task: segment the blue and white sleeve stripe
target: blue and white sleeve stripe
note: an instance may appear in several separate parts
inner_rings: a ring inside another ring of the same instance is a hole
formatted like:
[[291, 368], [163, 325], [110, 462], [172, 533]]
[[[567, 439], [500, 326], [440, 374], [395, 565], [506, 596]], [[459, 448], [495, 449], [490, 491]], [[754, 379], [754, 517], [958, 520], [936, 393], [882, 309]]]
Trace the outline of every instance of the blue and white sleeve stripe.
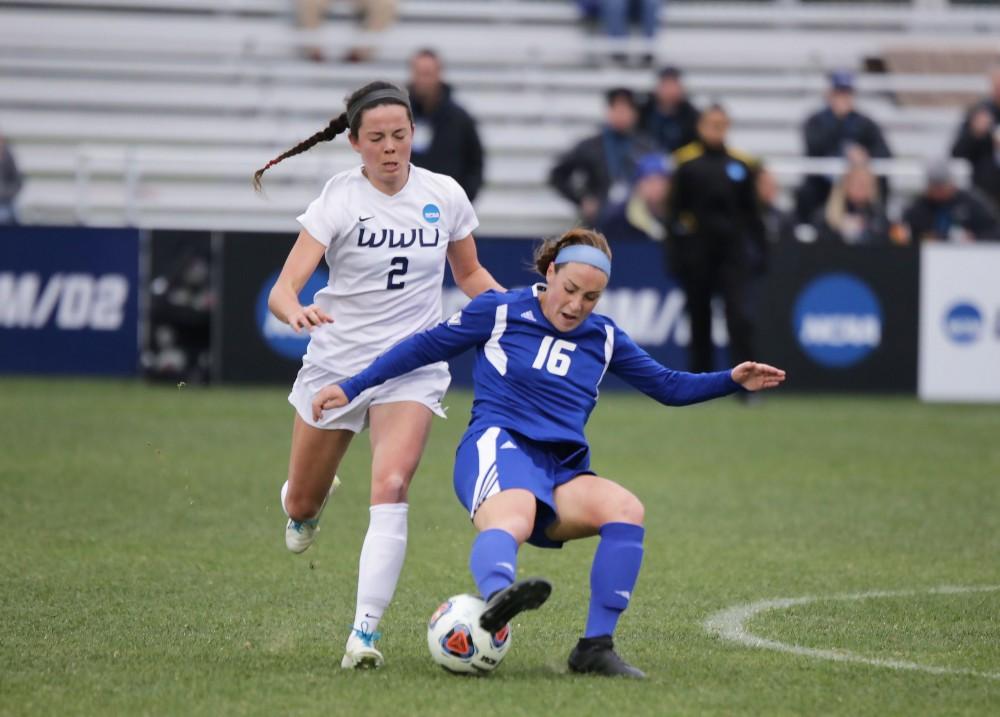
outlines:
[[499, 304], [496, 308], [494, 322], [491, 334], [484, 348], [485, 357], [501, 376], [507, 375], [507, 356], [500, 344], [500, 340], [506, 330], [508, 310], [508, 304]]
[[599, 394], [599, 386], [607, 372], [614, 354], [614, 350], [615, 336], [614, 337], [615, 328], [613, 325], [605, 324], [606, 337], [604, 347], [605, 364], [600, 376], [595, 387], [595, 396]]

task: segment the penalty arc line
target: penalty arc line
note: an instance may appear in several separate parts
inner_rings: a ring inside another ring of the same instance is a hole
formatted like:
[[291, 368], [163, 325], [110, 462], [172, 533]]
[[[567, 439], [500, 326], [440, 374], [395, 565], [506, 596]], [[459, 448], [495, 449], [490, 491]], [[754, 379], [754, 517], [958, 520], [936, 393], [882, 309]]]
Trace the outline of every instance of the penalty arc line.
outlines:
[[899, 670], [919, 671], [939, 675], [964, 675], [996, 680], [1000, 680], [1000, 672], [985, 672], [968, 669], [925, 665], [909, 661], [870, 657], [844, 650], [820, 649], [785, 643], [761, 637], [750, 632], [745, 626], [746, 621], [762, 613], [823, 601], [853, 601], [884, 598], [909, 597], [926, 594], [957, 594], [1000, 591], [1000, 585], [988, 586], [948, 586], [919, 590], [879, 591], [821, 596], [811, 596], [765, 600], [731, 607], [711, 615], [704, 621], [703, 626], [708, 632], [730, 642], [753, 648], [766, 649], [813, 658], [841, 662], [849, 662]]

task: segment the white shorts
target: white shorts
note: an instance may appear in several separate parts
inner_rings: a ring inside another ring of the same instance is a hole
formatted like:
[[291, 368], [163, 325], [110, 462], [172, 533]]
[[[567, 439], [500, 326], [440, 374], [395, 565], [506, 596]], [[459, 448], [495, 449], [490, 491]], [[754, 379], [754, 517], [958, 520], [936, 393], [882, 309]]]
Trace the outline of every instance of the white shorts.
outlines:
[[445, 417], [441, 401], [450, 383], [450, 374], [446, 363], [441, 362], [419, 368], [364, 391], [345, 407], [325, 411], [319, 423], [312, 419], [312, 399], [325, 386], [343, 381], [349, 378], [322, 369], [314, 364], [303, 366], [298, 375], [290, 393], [288, 399], [304, 422], [314, 427], [329, 430], [348, 430], [359, 434], [369, 425], [368, 408], [373, 405], [409, 401], [420, 402], [438, 416]]

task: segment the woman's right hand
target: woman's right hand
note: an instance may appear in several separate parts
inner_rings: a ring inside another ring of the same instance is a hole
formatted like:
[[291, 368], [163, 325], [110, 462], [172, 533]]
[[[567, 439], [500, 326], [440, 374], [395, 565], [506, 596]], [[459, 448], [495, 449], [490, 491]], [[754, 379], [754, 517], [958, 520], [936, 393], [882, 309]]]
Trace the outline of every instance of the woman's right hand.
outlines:
[[331, 323], [335, 321], [329, 316], [315, 303], [305, 307], [301, 307], [296, 311], [288, 315], [288, 323], [296, 333], [301, 333], [302, 330], [310, 331], [324, 324]]
[[348, 399], [342, 388], [337, 384], [332, 384], [321, 389], [314, 397], [312, 404], [312, 412], [314, 421], [319, 422], [322, 416], [323, 411], [337, 408], [345, 406], [349, 403]]

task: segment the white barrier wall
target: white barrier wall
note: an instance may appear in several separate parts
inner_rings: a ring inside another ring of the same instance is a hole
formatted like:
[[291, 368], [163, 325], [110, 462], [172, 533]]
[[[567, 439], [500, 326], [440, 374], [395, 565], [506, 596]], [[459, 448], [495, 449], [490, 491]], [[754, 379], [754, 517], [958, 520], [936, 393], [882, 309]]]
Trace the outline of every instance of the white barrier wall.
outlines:
[[921, 248], [918, 392], [921, 399], [931, 401], [1000, 402], [1000, 243], [973, 246], [925, 245]]

